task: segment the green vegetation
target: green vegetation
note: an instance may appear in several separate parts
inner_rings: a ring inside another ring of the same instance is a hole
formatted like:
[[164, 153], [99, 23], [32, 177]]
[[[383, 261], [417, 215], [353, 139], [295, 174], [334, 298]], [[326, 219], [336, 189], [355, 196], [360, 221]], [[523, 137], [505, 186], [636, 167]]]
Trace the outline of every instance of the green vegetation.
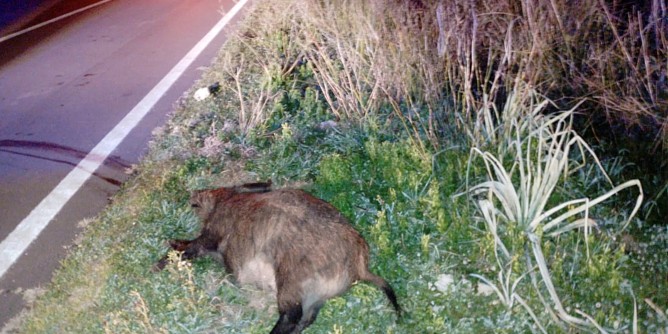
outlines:
[[[668, 211], [667, 143], [666, 30], [666, 10], [658, 0], [639, 10], [593, 1], [585, 4], [562, 1], [434, 2], [433, 6], [419, 1], [335, 1], [277, 0], [257, 3], [202, 79], [202, 85], [220, 81], [221, 93], [203, 101], [185, 99], [167, 125], [157, 134], [149, 154], [106, 211], [91, 224], [23, 323], [22, 333], [268, 333], [277, 316], [274, 297], [255, 288], [237, 286], [211, 258], [184, 263], [174, 253], [172, 263], [162, 272], [151, 272], [152, 265], [167, 251], [166, 239], [195, 237], [200, 224], [186, 205], [190, 190], [269, 179], [277, 186], [301, 187], [335, 205], [355, 226], [371, 245], [371, 267], [394, 286], [407, 315], [398, 321], [380, 290], [364, 284], [355, 285], [349, 293], [329, 301], [307, 333], [393, 333], [668, 332], [668, 227], [664, 219]], [[614, 152], [615, 136], [595, 140], [604, 112], [610, 124], [624, 124], [631, 134], [641, 127], [658, 138], [649, 146], [640, 138], [627, 144], [633, 153]], [[634, 158], [651, 154], [655, 168], [646, 170]]]

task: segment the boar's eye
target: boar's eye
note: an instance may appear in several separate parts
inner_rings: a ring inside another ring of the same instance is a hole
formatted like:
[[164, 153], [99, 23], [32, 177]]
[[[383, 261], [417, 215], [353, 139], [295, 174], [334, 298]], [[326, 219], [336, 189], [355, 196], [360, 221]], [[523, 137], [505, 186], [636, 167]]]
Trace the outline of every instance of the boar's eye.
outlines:
[[191, 208], [198, 208], [201, 206], [197, 203], [191, 203]]

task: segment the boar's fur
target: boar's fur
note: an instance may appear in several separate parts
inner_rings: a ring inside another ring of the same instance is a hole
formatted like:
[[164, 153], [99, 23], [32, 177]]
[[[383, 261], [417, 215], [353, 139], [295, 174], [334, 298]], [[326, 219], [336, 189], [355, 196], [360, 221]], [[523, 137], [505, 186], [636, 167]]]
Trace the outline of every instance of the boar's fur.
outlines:
[[[326, 300], [343, 293], [356, 281], [366, 281], [379, 287], [387, 296], [399, 315], [401, 311], [394, 292], [386, 280], [368, 271], [369, 249], [364, 239], [332, 205], [301, 190], [291, 189], [270, 190], [270, 183], [254, 183], [235, 187], [196, 191], [191, 196], [190, 204], [203, 224], [200, 236], [193, 240], [175, 240], [170, 242], [172, 249], [183, 252], [182, 258], [189, 259], [208, 254], [220, 259], [240, 284], [254, 284], [266, 289], [276, 291], [279, 314], [279, 318], [271, 333], [299, 333], [312, 323]], [[166, 256], [158, 262], [156, 267], [161, 270], [167, 262]]]

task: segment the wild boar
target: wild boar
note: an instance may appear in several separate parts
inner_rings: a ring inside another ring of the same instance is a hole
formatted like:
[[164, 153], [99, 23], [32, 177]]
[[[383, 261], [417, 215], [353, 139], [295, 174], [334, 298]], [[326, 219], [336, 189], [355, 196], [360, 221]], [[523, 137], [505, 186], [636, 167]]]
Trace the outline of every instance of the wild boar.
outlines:
[[[183, 253], [182, 258], [189, 259], [205, 255], [212, 255], [222, 261], [225, 267], [240, 284], [253, 284], [276, 292], [279, 318], [270, 334], [301, 333], [303, 329], [313, 323], [326, 300], [344, 293], [354, 282], [361, 281], [370, 283], [383, 290], [399, 316], [401, 312], [395, 292], [385, 280], [369, 271], [369, 246], [363, 238], [343, 216], [332, 205], [301, 190], [295, 189], [270, 190], [270, 183], [255, 183], [240, 186], [196, 191], [191, 194], [190, 204], [203, 224], [200, 236], [193, 240], [174, 240], [170, 242], [172, 248]], [[161, 270], [168, 260], [165, 256], [155, 266]]]

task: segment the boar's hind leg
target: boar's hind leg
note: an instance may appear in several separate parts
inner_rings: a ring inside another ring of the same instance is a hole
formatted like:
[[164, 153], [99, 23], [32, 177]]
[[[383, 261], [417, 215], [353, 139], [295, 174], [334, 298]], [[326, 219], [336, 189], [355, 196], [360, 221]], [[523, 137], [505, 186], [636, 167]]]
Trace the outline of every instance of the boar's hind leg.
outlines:
[[282, 307], [279, 302], [279, 319], [270, 333], [271, 334], [297, 334], [301, 332], [298, 326], [302, 317], [302, 304], [294, 304], [287, 307]]
[[295, 333], [299, 333], [314, 322], [321, 308], [324, 304], [324, 302], [319, 302], [316, 304], [312, 305], [309, 309], [305, 310], [301, 320], [300, 320], [295, 332]]
[[323, 306], [324, 302], [318, 301], [305, 309], [301, 303], [285, 303], [279, 300], [279, 319], [272, 330], [270, 334], [298, 334], [315, 321], [321, 307]]

